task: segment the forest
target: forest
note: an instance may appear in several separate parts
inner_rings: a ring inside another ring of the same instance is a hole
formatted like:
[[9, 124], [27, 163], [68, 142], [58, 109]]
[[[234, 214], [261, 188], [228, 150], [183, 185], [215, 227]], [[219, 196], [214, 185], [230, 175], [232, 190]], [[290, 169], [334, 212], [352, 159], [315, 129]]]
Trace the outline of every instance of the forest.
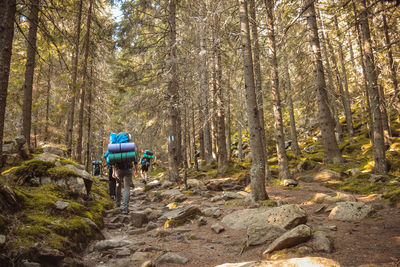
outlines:
[[[52, 238], [43, 242], [58, 250], [67, 245], [69, 253], [77, 253], [95, 239], [108, 238], [100, 229], [107, 228], [107, 211], [114, 206], [107, 193], [108, 179], [91, 176], [94, 161], [102, 159], [102, 176], [106, 176], [107, 168], [103, 156], [107, 149], [110, 133], [129, 132], [139, 153], [150, 148], [157, 155], [149, 172], [153, 179], [171, 183], [189, 197], [202, 182], [209, 191], [246, 191], [249, 199], [244, 206], [280, 206], [277, 196], [293, 193], [297, 203], [308, 201], [309, 176], [332, 194], [339, 190], [355, 195], [358, 201], [374, 194], [373, 201], [385, 203], [384, 214], [372, 215], [391, 225], [400, 222], [400, 95], [399, 87], [400, 51], [400, 2], [396, 0], [207, 0], [0, 0], [0, 11], [0, 210], [5, 213], [0, 216], [0, 264], [20, 264], [25, 258], [49, 266], [61, 266], [57, 256], [37, 258], [31, 250], [35, 239]], [[43, 176], [53, 179], [84, 176], [87, 193], [92, 189], [93, 198], [77, 198], [69, 209], [71, 221], [53, 232], [48, 214], [26, 213], [19, 202], [32, 209], [36, 201], [51, 209], [58, 198], [73, 197], [43, 182]], [[331, 257], [338, 265], [321, 264], [316, 266], [354, 266], [358, 264], [385, 264], [399, 262], [400, 254], [393, 248], [384, 254], [353, 262], [346, 253]], [[213, 255], [210, 262], [190, 259], [188, 266], [214, 266], [230, 260], [217, 260]], [[258, 246], [244, 258], [232, 256], [235, 261], [259, 260]], [[64, 266], [81, 266], [95, 263], [94, 258], [70, 264], [62, 257]], [[400, 233], [391, 228], [386, 234], [395, 237], [395, 247], [399, 248]], [[152, 201], [151, 194], [156, 188], [148, 184], [140, 186]], [[239, 207], [236, 196], [234, 201], [225, 199], [224, 208]], [[221, 184], [208, 179], [231, 179], [235, 185]], [[317, 202], [321, 209], [326, 211], [331, 207], [325, 201]], [[42, 228], [33, 233], [26, 226], [31, 224]], [[89, 219], [95, 227], [89, 231], [86, 221], [80, 218]], [[22, 228], [8, 226], [16, 218]], [[83, 231], [88, 234], [80, 239], [75, 234]], [[53, 159], [45, 158], [43, 152], [52, 154]], [[164, 264], [153, 260], [148, 266]], [[207, 200], [213, 196], [198, 193]], [[279, 249], [278, 245], [262, 257]], [[36, 238], [21, 238], [28, 233]], [[10, 241], [7, 247], [1, 236]], [[318, 192], [326, 190], [309, 186]], [[116, 260], [116, 266], [127, 264]], [[391, 221], [389, 211], [396, 214]], [[247, 254], [247, 247], [240, 254]]]

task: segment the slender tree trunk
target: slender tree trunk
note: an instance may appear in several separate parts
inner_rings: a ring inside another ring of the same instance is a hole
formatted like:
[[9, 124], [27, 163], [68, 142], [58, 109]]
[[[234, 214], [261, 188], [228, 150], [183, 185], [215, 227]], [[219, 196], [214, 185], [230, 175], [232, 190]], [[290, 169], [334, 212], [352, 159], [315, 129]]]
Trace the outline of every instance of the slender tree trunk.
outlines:
[[288, 161], [285, 148], [285, 143], [283, 127], [282, 113], [282, 109], [280, 93], [279, 88], [279, 81], [278, 62], [276, 56], [276, 47], [274, 27], [274, 21], [273, 8], [274, 0], [264, 0], [265, 4], [267, 13], [267, 22], [269, 45], [268, 49], [269, 51], [269, 59], [271, 67], [272, 96], [274, 109], [274, 124], [277, 152], [279, 172], [279, 177], [282, 179], [287, 179], [291, 177], [288, 165]]
[[75, 105], [77, 94], [77, 80], [78, 64], [79, 52], [80, 34], [81, 28], [82, 8], [83, 0], [79, 0], [78, 15], [77, 13], [76, 31], [75, 42], [72, 73], [72, 81], [71, 88], [72, 94], [69, 107], [67, 122], [66, 142], [67, 146], [67, 152], [68, 158], [72, 156], [73, 132], [74, 121]]
[[16, 0], [4, 0], [0, 6], [0, 157], [0, 166], [4, 165], [3, 164], [2, 154], [3, 148], [3, 144], [4, 130], [5, 118], [6, 102], [8, 91], [8, 86], [10, 70], [10, 66], [12, 51], [12, 45], [14, 34], [14, 24], [16, 9]]
[[[357, 39], [358, 45], [360, 52], [360, 60], [362, 69], [363, 77], [364, 88], [366, 104], [365, 104], [367, 111], [368, 116], [367, 125], [369, 132], [370, 139], [373, 144], [373, 129], [372, 131], [373, 120], [372, 111], [370, 103], [370, 99], [369, 95], [368, 88], [366, 73], [365, 59], [364, 52], [362, 44], [361, 35], [359, 24], [360, 24], [358, 20], [355, 26], [357, 33]], [[355, 1], [352, 1], [352, 5], [355, 18], [356, 17], [358, 17], [357, 7], [356, 9]]]
[[306, 13], [307, 19], [307, 23], [309, 34], [310, 47], [312, 52], [312, 59], [314, 67], [315, 83], [317, 94], [318, 114], [324, 149], [325, 157], [325, 162], [330, 163], [338, 163], [343, 161], [336, 139], [334, 132], [334, 122], [329, 107], [328, 98], [321, 55], [320, 43], [318, 35], [318, 30], [316, 20], [315, 9], [313, 0], [306, 0], [306, 6], [308, 6]]
[[351, 106], [348, 85], [347, 71], [345, 66], [345, 62], [343, 49], [342, 46], [342, 42], [344, 42], [344, 38], [341, 38], [341, 33], [339, 29], [337, 18], [335, 15], [334, 18], [338, 39], [339, 38], [338, 46], [340, 62], [341, 62], [342, 79], [344, 87], [344, 94], [345, 95], [341, 94], [341, 98], [345, 113], [346, 122], [348, 131], [349, 133], [350, 143], [354, 142], [353, 138], [354, 134]]
[[87, 89], [88, 93], [87, 122], [87, 128], [86, 157], [86, 169], [88, 172], [90, 165], [91, 161], [91, 157], [90, 157], [92, 150], [92, 141], [93, 139], [91, 123], [92, 109], [92, 88], [94, 84], [93, 73], [93, 62], [91, 62], [90, 74], [89, 81], [89, 85]]
[[218, 173], [225, 173], [228, 169], [228, 165], [226, 145], [225, 124], [225, 112], [224, 107], [225, 103], [224, 98], [224, 92], [222, 82], [222, 71], [220, 35], [219, 29], [220, 25], [220, 19], [219, 15], [215, 15], [214, 20], [214, 36], [215, 70], [215, 79], [216, 95], [215, 93], [216, 101], [216, 109], [217, 143], [218, 150], [217, 153], [218, 169]]
[[387, 166], [385, 154], [385, 148], [382, 121], [382, 116], [379, 104], [379, 93], [374, 58], [372, 50], [372, 45], [368, 20], [367, 8], [365, 0], [357, 0], [357, 6], [361, 29], [361, 35], [363, 48], [365, 55], [365, 60], [366, 74], [368, 85], [368, 90], [370, 98], [371, 111], [373, 118], [373, 150], [375, 165], [374, 169], [376, 173], [387, 174]]
[[288, 60], [287, 58], [283, 60], [284, 62], [284, 68], [285, 82], [284, 91], [286, 88], [286, 98], [289, 111], [290, 125], [290, 129], [291, 137], [292, 141], [291, 146], [293, 153], [297, 156], [301, 154], [301, 151], [298, 144], [296, 126], [294, 113], [294, 109], [292, 97], [291, 83], [290, 79], [289, 68]]
[[89, 7], [87, 21], [87, 30], [85, 36], [85, 46], [83, 68], [82, 70], [83, 82], [81, 89], [80, 96], [80, 105], [78, 125], [78, 133], [77, 148], [76, 152], [77, 156], [77, 161], [81, 163], [82, 161], [82, 150], [83, 128], [84, 121], [85, 105], [85, 96], [87, 88], [87, 66], [89, 54], [90, 44], [90, 34], [91, 28], [92, 12], [93, 0], [89, 0]]
[[324, 59], [326, 63], [326, 73], [328, 77], [328, 82], [327, 86], [328, 94], [328, 102], [330, 105], [329, 107], [333, 116], [335, 123], [336, 135], [337, 139], [336, 137], [338, 143], [341, 142], [342, 134], [342, 127], [340, 123], [337, 106], [336, 101], [335, 87], [334, 85], [332, 72], [330, 64], [328, 51], [327, 46], [327, 42], [325, 36], [324, 24], [322, 18], [322, 16], [320, 16], [321, 26], [322, 29], [321, 34], [321, 48], [322, 56], [324, 56]]
[[[228, 90], [228, 102], [226, 108], [227, 106], [227, 124], [226, 122], [227, 128], [227, 132], [226, 145], [228, 160], [228, 162], [232, 160], [232, 156], [231, 141], [232, 132], [231, 127], [231, 106], [230, 108], [231, 102], [231, 94]], [[229, 88], [231, 88], [230, 86]]]
[[[192, 120], [191, 118], [192, 126], [192, 136], [193, 140], [192, 142], [193, 146], [193, 150], [194, 162], [196, 171], [200, 170], [199, 169], [198, 162], [197, 152], [196, 141], [196, 136], [195, 119], [195, 115], [194, 108], [192, 110], [192, 116], [191, 114]], [[192, 99], [192, 107], [194, 107], [194, 103], [193, 98]], [[199, 131], [199, 140], [202, 135]]]
[[184, 102], [185, 104], [183, 108], [183, 119], [184, 123], [183, 132], [183, 154], [182, 152], [183, 158], [183, 166], [184, 170], [183, 181], [185, 190], [188, 190], [187, 179], [188, 160], [187, 153], [188, 142], [187, 137], [187, 131], [188, 133], [187, 124], [187, 109], [186, 96]]
[[204, 151], [201, 150], [202, 158], [209, 165], [212, 161], [212, 142], [210, 121], [209, 106], [209, 88], [207, 59], [206, 26], [206, 7], [204, 3], [201, 5], [202, 11], [202, 16], [200, 22], [200, 59], [201, 63], [200, 70], [201, 101], [202, 105], [201, 111], [202, 131], [203, 135], [201, 140], [203, 140], [204, 144]]
[[249, 25], [247, 7], [247, 0], [240, 0], [239, 3], [240, 21], [241, 29], [241, 42], [243, 57], [243, 64], [245, 83], [247, 109], [250, 137], [250, 142], [252, 166], [250, 171], [251, 187], [251, 192], [252, 200], [256, 201], [268, 199], [268, 196], [265, 190], [265, 168], [264, 151], [262, 139], [262, 127], [260, 126], [259, 111], [257, 107], [257, 99], [255, 89], [252, 55], [249, 29]]
[[393, 59], [392, 46], [390, 37], [389, 32], [389, 28], [387, 24], [386, 15], [382, 13], [382, 17], [384, 28], [385, 38], [385, 42], [388, 53], [388, 61], [391, 75], [390, 77], [392, 81], [395, 95], [395, 100], [394, 98], [396, 108], [398, 113], [399, 119], [400, 121], [400, 95], [397, 77], [396, 74], [396, 67]]
[[178, 159], [179, 147], [177, 143], [178, 141], [178, 115], [179, 117], [178, 110], [179, 101], [178, 88], [177, 72], [176, 33], [176, 0], [169, 0], [169, 30], [168, 34], [169, 44], [169, 53], [170, 60], [169, 71], [168, 94], [170, 99], [169, 106], [169, 120], [168, 135], [169, 133], [168, 152], [169, 180], [173, 181], [175, 182], [179, 180]]
[[46, 109], [45, 122], [45, 126], [44, 141], [48, 141], [49, 139], [49, 120], [50, 104], [50, 100], [51, 84], [52, 66], [52, 58], [49, 52], [49, 57], [48, 64], [49, 62], [48, 71], [47, 83], [46, 100]]
[[30, 9], [30, 13], [28, 18], [29, 24], [29, 29], [27, 41], [27, 55], [25, 75], [24, 90], [23, 107], [22, 112], [23, 124], [23, 134], [25, 137], [28, 147], [30, 147], [30, 140], [32, 120], [32, 102], [34, 71], [35, 67], [36, 45], [37, 36], [38, 20], [39, 12], [40, 0], [31, 0], [29, 3]]

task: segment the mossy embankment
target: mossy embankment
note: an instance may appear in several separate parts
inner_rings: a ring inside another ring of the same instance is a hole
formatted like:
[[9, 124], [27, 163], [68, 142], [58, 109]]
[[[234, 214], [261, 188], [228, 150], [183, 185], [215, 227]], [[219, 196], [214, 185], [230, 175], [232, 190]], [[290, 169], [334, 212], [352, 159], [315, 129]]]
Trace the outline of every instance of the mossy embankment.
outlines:
[[[15, 201], [11, 201], [1, 194], [0, 209], [0, 234], [6, 236], [6, 245], [0, 249], [0, 253], [11, 259], [18, 261], [26, 259], [40, 262], [40, 251], [44, 249], [57, 250], [63, 255], [70, 256], [80, 252], [91, 240], [103, 237], [99, 231], [103, 226], [103, 218], [105, 209], [112, 207], [112, 202], [107, 193], [107, 183], [96, 177], [90, 176], [93, 181], [90, 194], [84, 195], [68, 190], [61, 186], [52, 183], [38, 186], [32, 186], [32, 180], [39, 177], [48, 177], [54, 180], [61, 179], [67, 180], [71, 177], [79, 177], [79, 174], [64, 166], [70, 164], [78, 164], [68, 159], [61, 159], [57, 165], [53, 162], [35, 159], [24, 162], [19, 166], [15, 166], [3, 172], [0, 177], [0, 186], [3, 192], [6, 188]], [[60, 208], [60, 203], [65, 206]]]

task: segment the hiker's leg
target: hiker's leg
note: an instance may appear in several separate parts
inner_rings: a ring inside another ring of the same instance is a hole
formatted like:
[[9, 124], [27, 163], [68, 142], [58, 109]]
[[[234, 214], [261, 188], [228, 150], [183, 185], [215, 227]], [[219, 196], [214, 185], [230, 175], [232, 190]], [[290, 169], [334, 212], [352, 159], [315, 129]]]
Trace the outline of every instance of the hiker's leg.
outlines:
[[116, 193], [116, 179], [112, 177], [112, 167], [110, 167], [109, 170], [109, 194], [111, 197], [115, 197]]
[[123, 202], [123, 209], [124, 211], [128, 211], [129, 200], [130, 196], [130, 187], [132, 175], [132, 171], [130, 170], [124, 170], [123, 176], [124, 182], [123, 180], [124, 185]]
[[[120, 188], [122, 187], [121, 183], [116, 183], [116, 207], [120, 207], [121, 201], [121, 193], [122, 189]], [[116, 180], [115, 178], [114, 180]]]

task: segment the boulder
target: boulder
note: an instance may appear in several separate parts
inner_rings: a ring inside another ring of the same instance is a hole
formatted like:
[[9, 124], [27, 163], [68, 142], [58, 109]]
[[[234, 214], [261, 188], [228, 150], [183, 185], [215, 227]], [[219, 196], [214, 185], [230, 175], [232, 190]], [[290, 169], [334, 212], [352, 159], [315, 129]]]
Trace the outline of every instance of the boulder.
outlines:
[[283, 234], [286, 230], [282, 228], [277, 226], [271, 225], [260, 226], [250, 225], [247, 230], [247, 246], [252, 246], [259, 245], [272, 242], [274, 240]]
[[203, 182], [197, 179], [188, 179], [187, 182], [188, 188], [194, 189], [198, 189], [203, 191], [207, 190], [207, 188]]
[[60, 210], [64, 210], [65, 209], [70, 205], [69, 202], [60, 201], [56, 201], [56, 209]]
[[310, 244], [311, 246], [315, 252], [322, 252], [331, 253], [333, 250], [333, 246], [331, 241], [328, 237], [326, 233], [322, 231], [317, 231], [312, 234], [312, 239], [311, 237]]
[[130, 219], [131, 225], [137, 228], [141, 228], [144, 224], [148, 223], [148, 218], [146, 213], [144, 212], [135, 211], [130, 213]]
[[48, 145], [44, 145], [43, 147], [43, 151], [47, 153], [53, 154], [57, 155], [61, 157], [65, 157], [66, 155], [66, 154], [61, 148], [54, 146]]
[[162, 215], [159, 219], [160, 220], [166, 220], [170, 219], [177, 220], [185, 220], [193, 217], [201, 213], [200, 209], [198, 207], [190, 205], [187, 205], [187, 206], [180, 208], [175, 209], [168, 212]]
[[147, 260], [149, 256], [149, 253], [145, 252], [140, 252], [138, 251], [131, 255], [130, 260], [135, 261], [137, 261], [142, 262]]
[[[226, 200], [235, 199], [244, 199], [246, 195], [238, 193], [234, 192], [227, 191], [223, 191], [222, 194], [222, 199]], [[246, 194], [247, 196], [247, 193]]]
[[38, 159], [43, 161], [47, 161], [54, 162], [59, 161], [60, 157], [58, 155], [49, 153], [47, 152], [39, 154], [35, 157]]
[[173, 264], [179, 264], [183, 265], [187, 263], [189, 260], [177, 254], [170, 252], [168, 252], [158, 258], [157, 261], [158, 264], [170, 263]]
[[165, 180], [167, 181], [162, 182], [161, 187], [163, 189], [169, 188], [169, 187], [173, 186], [173, 183], [171, 181]]
[[335, 208], [331, 211], [329, 215], [329, 219], [333, 220], [346, 221], [358, 221], [363, 219], [374, 211], [372, 205], [367, 204], [360, 202], [339, 202]]
[[6, 236], [4, 235], [0, 235], [0, 248], [4, 246], [6, 242]]
[[310, 170], [314, 169], [317, 163], [316, 162], [309, 159], [306, 159], [299, 162], [296, 167], [299, 172]]
[[349, 175], [351, 176], [355, 176], [361, 173], [361, 170], [357, 168], [352, 168], [354, 169], [350, 169], [348, 172]]
[[178, 189], [169, 189], [171, 190], [167, 190], [163, 192], [161, 192], [161, 196], [164, 198], [174, 198], [178, 196], [183, 195]]
[[282, 182], [284, 186], [289, 187], [295, 187], [299, 184], [298, 183], [296, 180], [292, 179], [284, 179]]
[[319, 181], [326, 182], [332, 180], [336, 180], [341, 178], [341, 174], [335, 171], [329, 169], [325, 169], [323, 170], [322, 170], [316, 174], [315, 173], [314, 179]]
[[228, 263], [220, 265], [214, 267], [280, 267], [284, 266], [297, 267], [340, 267], [341, 265], [334, 260], [320, 257], [304, 257], [302, 258], [295, 258], [279, 260], [269, 261], [255, 261], [251, 262], [233, 263]]
[[251, 225], [254, 224], [254, 226], [265, 226], [266, 224], [270, 224], [278, 226], [283, 228], [288, 229], [292, 228], [307, 221], [307, 217], [306, 212], [297, 205], [292, 204], [288, 205], [284, 205], [279, 207], [269, 208], [245, 209], [236, 211], [226, 216], [222, 219], [222, 223], [228, 227], [235, 230], [246, 229]]
[[10, 165], [17, 165], [21, 163], [24, 160], [21, 155], [17, 153], [12, 153], [14, 154], [4, 154], [4, 160], [5, 164]]
[[117, 248], [126, 246], [130, 244], [130, 242], [123, 240], [115, 240], [109, 239], [111, 240], [102, 240], [95, 243], [94, 248], [96, 250], [101, 250], [99, 251], [105, 250]]
[[304, 224], [302, 224], [285, 233], [273, 241], [267, 248], [263, 253], [263, 255], [265, 255], [277, 250], [281, 250], [282, 249], [291, 247], [306, 241], [311, 237], [312, 232], [310, 227]]

